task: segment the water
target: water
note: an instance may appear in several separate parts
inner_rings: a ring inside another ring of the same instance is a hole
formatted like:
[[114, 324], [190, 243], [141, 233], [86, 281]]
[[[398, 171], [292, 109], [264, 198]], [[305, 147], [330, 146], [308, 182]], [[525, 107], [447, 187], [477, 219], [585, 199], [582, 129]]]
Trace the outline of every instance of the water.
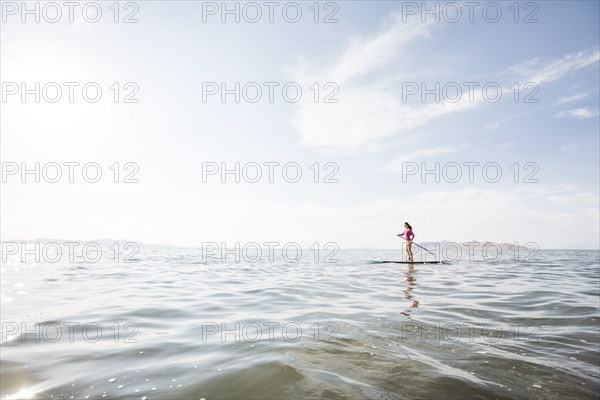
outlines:
[[277, 257], [271, 263], [265, 256], [259, 263], [203, 261], [200, 250], [145, 246], [136, 257], [139, 263], [115, 263], [107, 256], [93, 265], [79, 258], [50, 264], [10, 259], [2, 267], [2, 293], [1, 398], [62, 399], [248, 399], [252, 398], [329, 399], [386, 399], [425, 398], [530, 399], [597, 398], [599, 389], [599, 251], [541, 251], [537, 262], [523, 263], [508, 259], [494, 262], [459, 261], [451, 265], [418, 265], [412, 270], [400, 264], [367, 265], [369, 259], [398, 258], [399, 251], [351, 250], [338, 253], [339, 263], [315, 262], [310, 251], [297, 264]]

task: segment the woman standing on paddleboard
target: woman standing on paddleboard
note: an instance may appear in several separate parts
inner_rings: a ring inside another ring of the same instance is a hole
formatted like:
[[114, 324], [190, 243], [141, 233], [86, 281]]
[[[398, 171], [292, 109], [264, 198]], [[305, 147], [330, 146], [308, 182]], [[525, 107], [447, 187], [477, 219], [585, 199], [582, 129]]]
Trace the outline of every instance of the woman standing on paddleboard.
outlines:
[[413, 262], [412, 243], [414, 236], [414, 234], [412, 230], [412, 226], [407, 222], [405, 222], [404, 225], [405, 229], [403, 233], [397, 235], [397, 236], [402, 237], [406, 240], [406, 249], [408, 261]]

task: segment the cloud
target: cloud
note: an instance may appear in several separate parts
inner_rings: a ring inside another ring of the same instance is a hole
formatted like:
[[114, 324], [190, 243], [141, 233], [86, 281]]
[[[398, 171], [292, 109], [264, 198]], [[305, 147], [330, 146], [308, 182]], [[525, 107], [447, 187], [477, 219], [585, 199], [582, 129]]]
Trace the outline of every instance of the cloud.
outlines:
[[598, 193], [590, 192], [579, 192], [581, 193], [569, 194], [555, 194], [548, 197], [549, 201], [562, 205], [588, 205], [598, 204], [599, 200]]
[[549, 82], [559, 79], [570, 73], [598, 63], [600, 60], [600, 50], [596, 49], [588, 49], [588, 50], [567, 54], [559, 59], [551, 61], [545, 64], [538, 58], [524, 61], [509, 68], [509, 71], [515, 73], [530, 82], [534, 82], [538, 84]]
[[[411, 76], [423, 69], [424, 58], [416, 56], [422, 52], [423, 41], [431, 38], [434, 29], [439, 29], [439, 24], [414, 22], [404, 24], [398, 15], [393, 14], [386, 23], [376, 34], [353, 37], [342, 51], [329, 63], [312, 65], [308, 62], [299, 63], [285, 70], [292, 80], [308, 87], [315, 82], [335, 82], [340, 89], [335, 95], [338, 103], [325, 103], [306, 98], [295, 105], [290, 123], [297, 133], [301, 145], [328, 151], [351, 153], [381, 149], [392, 136], [417, 129], [438, 118], [481, 108], [485, 101], [482, 90], [474, 90], [461, 96], [457, 101], [451, 102], [446, 99], [437, 102], [409, 103], [402, 99], [402, 91], [389, 82], [396, 82], [398, 76]], [[511, 76], [506, 81], [511, 83], [520, 78], [540, 84], [558, 79], [572, 72], [599, 63], [600, 54], [597, 48], [564, 55], [556, 60], [545, 61], [537, 59], [527, 60], [508, 68]], [[485, 125], [487, 129], [497, 129], [504, 120], [498, 120]], [[411, 139], [418, 143], [421, 139], [418, 133], [411, 132]], [[563, 98], [563, 102], [574, 101], [582, 95], [577, 97]]]
[[402, 103], [400, 99], [393, 94], [366, 87], [346, 87], [343, 101], [337, 104], [329, 104], [325, 105], [308, 102], [298, 108], [292, 120], [292, 126], [300, 133], [300, 144], [308, 146], [314, 146], [352, 151], [377, 148], [382, 139], [386, 138], [399, 131], [411, 130], [424, 125], [434, 118], [475, 107], [479, 103], [480, 98], [470, 103], [466, 97], [456, 103], [437, 103], [416, 107], [412, 107]]
[[587, 135], [584, 137], [577, 140], [570, 140], [568, 144], [563, 145], [559, 151], [566, 152], [576, 151], [584, 149], [598, 148], [598, 131]]
[[490, 130], [494, 130], [498, 128], [502, 125], [507, 122], [512, 121], [525, 116], [529, 115], [533, 113], [533, 111], [528, 111], [522, 113], [516, 114], [498, 121], [491, 122], [487, 124], [484, 125], [484, 128]]
[[[384, 140], [397, 132], [411, 130], [424, 125], [433, 119], [453, 113], [467, 110], [477, 106], [483, 99], [479, 90], [472, 96], [463, 95], [457, 102], [441, 102], [411, 106], [402, 101], [400, 91], [389, 88], [386, 84], [386, 76], [379, 74], [378, 78], [367, 77], [370, 73], [379, 72], [400, 55], [407, 58], [415, 54], [410, 47], [416, 44], [419, 40], [430, 36], [429, 28], [431, 24], [421, 23], [403, 23], [399, 17], [394, 16], [389, 24], [375, 36], [367, 38], [359, 37], [353, 38], [347, 48], [333, 64], [316, 66], [312, 68], [305, 65], [294, 66], [287, 71], [294, 81], [309, 86], [316, 81], [323, 81], [323, 77], [339, 85], [338, 103], [315, 103], [312, 99], [299, 102], [295, 108], [291, 123], [298, 133], [302, 145], [350, 152], [377, 149]], [[398, 71], [392, 73], [397, 76]]]
[[378, 169], [382, 171], [397, 172], [401, 172], [403, 163], [409, 161], [417, 159], [427, 158], [433, 156], [455, 153], [469, 146], [465, 145], [458, 146], [434, 147], [420, 149], [416, 150], [403, 154], [395, 159], [389, 164], [383, 167]]
[[563, 104], [576, 101], [583, 98], [587, 96], [587, 93], [579, 93], [581, 94], [577, 94], [570, 96], [560, 97], [557, 101], [558, 104]]
[[584, 119], [596, 117], [600, 114], [597, 110], [593, 110], [589, 108], [576, 108], [578, 109], [565, 110], [555, 114], [555, 117], [566, 118]]
[[501, 123], [500, 121], [495, 121], [497, 122], [489, 123], [485, 125], [484, 126], [485, 129], [494, 130], [500, 127]]
[[402, 22], [400, 15], [392, 15], [391, 23], [374, 37], [366, 38], [358, 36], [353, 38], [345, 51], [336, 64], [331, 70], [329, 78], [339, 83], [344, 83], [352, 78], [361, 76], [385, 66], [395, 57], [402, 52], [405, 46], [420, 38], [429, 37], [429, 33], [427, 29], [427, 24], [415, 22], [411, 23]]

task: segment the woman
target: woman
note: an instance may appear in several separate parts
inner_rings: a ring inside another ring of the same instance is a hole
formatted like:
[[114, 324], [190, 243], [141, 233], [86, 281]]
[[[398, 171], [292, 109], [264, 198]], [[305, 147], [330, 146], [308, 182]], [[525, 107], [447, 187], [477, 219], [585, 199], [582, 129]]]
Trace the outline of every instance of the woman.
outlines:
[[407, 222], [405, 222], [404, 225], [405, 229], [403, 233], [397, 235], [397, 236], [402, 237], [407, 240], [406, 241], [406, 249], [408, 261], [411, 262], [413, 261], [412, 245], [413, 237], [414, 239], [414, 234], [412, 230], [412, 226]]

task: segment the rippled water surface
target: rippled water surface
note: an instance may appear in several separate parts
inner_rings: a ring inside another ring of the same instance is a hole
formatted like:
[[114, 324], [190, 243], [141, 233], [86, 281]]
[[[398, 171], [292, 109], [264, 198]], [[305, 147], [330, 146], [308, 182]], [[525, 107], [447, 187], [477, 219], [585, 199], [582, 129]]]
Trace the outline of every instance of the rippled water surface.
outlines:
[[138, 264], [113, 263], [109, 256], [92, 265], [79, 259], [51, 264], [10, 260], [2, 265], [2, 295], [1, 398], [70, 399], [130, 398], [135, 399], [241, 399], [245, 398], [338, 399], [472, 398], [483, 399], [538, 399], [597, 398], [599, 387], [599, 253], [595, 251], [541, 251], [536, 262], [460, 262], [438, 265], [368, 264], [369, 259], [398, 258], [398, 251], [339, 251], [337, 263], [315, 262], [310, 251], [297, 264], [277, 258], [252, 264], [203, 260], [200, 250], [157, 247], [140, 251]]

